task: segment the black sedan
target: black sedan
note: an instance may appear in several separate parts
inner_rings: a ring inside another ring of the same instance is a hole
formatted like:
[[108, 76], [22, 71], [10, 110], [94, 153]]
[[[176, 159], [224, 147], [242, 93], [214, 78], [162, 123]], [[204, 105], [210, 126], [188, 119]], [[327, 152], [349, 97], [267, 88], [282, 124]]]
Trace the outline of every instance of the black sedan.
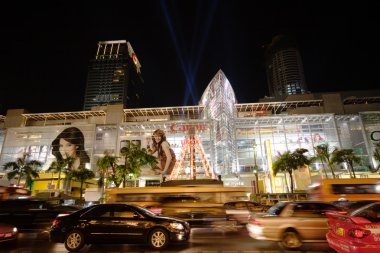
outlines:
[[160, 217], [146, 209], [139, 206], [126, 204], [98, 204], [83, 209], [68, 215], [57, 217], [53, 222], [50, 232], [50, 238], [52, 242], [64, 243], [67, 251], [79, 251], [85, 244], [104, 243], [142, 243], [147, 244], [154, 249], [163, 249], [171, 242], [181, 242], [189, 240], [190, 231], [190, 227], [188, 223], [182, 220], [165, 217]]

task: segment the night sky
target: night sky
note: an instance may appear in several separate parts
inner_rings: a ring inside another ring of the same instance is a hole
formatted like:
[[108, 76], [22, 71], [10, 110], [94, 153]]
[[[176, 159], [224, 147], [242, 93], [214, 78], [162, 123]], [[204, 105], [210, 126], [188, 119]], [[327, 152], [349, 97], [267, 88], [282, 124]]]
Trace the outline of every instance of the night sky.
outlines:
[[[145, 96], [142, 107], [155, 107], [197, 105], [202, 93], [219, 69], [223, 71], [231, 83], [239, 103], [252, 103], [268, 94], [263, 58], [263, 45], [269, 44], [274, 36], [281, 33], [291, 34], [296, 39], [302, 57], [307, 85], [310, 92], [318, 92], [380, 88], [379, 81], [380, 61], [380, 35], [380, 1], [305, 1], [269, 1], [239, 0], [213, 1], [209, 0], [191, 1], [187, 0], [165, 1], [154, 0], [118, 1], [32, 1], [7, 3], [0, 18], [1, 35], [0, 114], [5, 115], [7, 109], [25, 108], [31, 113], [77, 111], [82, 111], [89, 60], [95, 56], [97, 41], [114, 40], [126, 40], [130, 42], [142, 66]], [[185, 96], [187, 86], [191, 89], [193, 96]]]

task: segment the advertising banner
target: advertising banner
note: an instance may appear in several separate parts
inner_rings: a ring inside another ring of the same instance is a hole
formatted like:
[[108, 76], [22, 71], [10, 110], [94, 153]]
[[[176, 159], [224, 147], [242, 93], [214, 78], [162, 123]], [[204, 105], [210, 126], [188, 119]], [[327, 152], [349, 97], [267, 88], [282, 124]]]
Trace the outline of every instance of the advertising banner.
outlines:
[[9, 128], [7, 131], [1, 155], [0, 166], [8, 162], [13, 162], [25, 156], [29, 160], [37, 160], [43, 163], [43, 169], [47, 169], [53, 160], [58, 157], [66, 159], [68, 157], [75, 158], [74, 166], [78, 167], [81, 165], [86, 167], [90, 167], [91, 160], [94, 141], [94, 135], [95, 129], [94, 125], [82, 125], [78, 126], [49, 126], [18, 128]]

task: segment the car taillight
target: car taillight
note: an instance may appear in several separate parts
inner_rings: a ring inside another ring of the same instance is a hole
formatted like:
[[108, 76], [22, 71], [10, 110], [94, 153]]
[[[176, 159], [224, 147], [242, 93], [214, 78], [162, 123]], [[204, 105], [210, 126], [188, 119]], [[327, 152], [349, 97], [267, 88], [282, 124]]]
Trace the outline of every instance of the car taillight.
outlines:
[[61, 222], [61, 220], [59, 219], [54, 219], [52, 223], [53, 226], [56, 226], [60, 224]]
[[254, 219], [250, 219], [249, 222], [249, 223], [253, 225], [260, 226], [262, 225], [260, 221], [259, 223], [259, 221]]
[[352, 229], [349, 231], [349, 235], [352, 237], [361, 239], [368, 236], [371, 232], [368, 230], [361, 229], [355, 228], [357, 229]]

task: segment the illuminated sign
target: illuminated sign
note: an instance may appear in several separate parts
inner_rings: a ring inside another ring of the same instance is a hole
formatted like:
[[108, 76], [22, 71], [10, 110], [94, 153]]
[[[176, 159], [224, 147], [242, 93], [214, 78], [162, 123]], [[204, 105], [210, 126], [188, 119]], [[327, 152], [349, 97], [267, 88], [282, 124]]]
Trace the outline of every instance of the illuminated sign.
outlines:
[[372, 141], [380, 141], [380, 131], [373, 131], [372, 133], [371, 131], [370, 137]]
[[206, 128], [207, 127], [203, 124], [196, 124], [182, 125], [172, 124], [170, 127], [170, 132], [184, 132], [188, 131], [193, 128], [198, 131], [204, 131]]

